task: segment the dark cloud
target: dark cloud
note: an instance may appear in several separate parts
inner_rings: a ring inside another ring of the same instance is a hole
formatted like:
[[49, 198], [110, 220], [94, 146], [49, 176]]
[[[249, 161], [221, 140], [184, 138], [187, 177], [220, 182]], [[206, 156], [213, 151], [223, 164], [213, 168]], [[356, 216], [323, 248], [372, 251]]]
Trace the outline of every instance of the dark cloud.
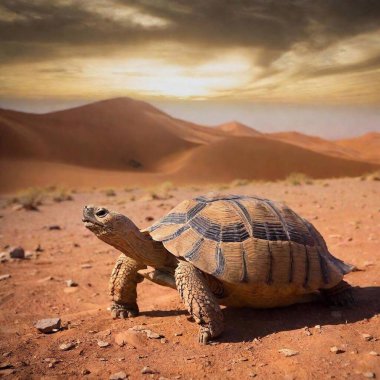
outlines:
[[104, 3], [120, 12], [124, 6], [134, 7], [144, 14], [154, 16], [167, 21], [167, 26], [160, 28], [147, 28], [142, 25], [110, 17], [109, 12], [96, 11], [98, 2], [89, 0], [72, 2], [20, 0], [3, 0], [0, 6], [0, 15], [2, 9], [17, 16], [10, 20], [0, 19], [0, 40], [5, 46], [1, 58], [5, 60], [21, 60], [36, 56], [46, 58], [60, 55], [59, 46], [74, 54], [79, 52], [71, 48], [86, 46], [102, 47], [112, 45], [114, 49], [139, 46], [149, 43], [165, 41], [185, 44], [200, 48], [225, 49], [232, 47], [243, 47], [258, 51], [258, 64], [267, 65], [298, 42], [308, 44], [311, 48], [320, 49], [340, 39], [379, 28], [380, 22], [380, 2], [376, 0], [325, 0], [321, 1], [305, 0], [249, 0], [234, 1], [226, 0], [197, 0], [190, 2], [186, 0], [169, 1], [151, 0], [121, 0]]

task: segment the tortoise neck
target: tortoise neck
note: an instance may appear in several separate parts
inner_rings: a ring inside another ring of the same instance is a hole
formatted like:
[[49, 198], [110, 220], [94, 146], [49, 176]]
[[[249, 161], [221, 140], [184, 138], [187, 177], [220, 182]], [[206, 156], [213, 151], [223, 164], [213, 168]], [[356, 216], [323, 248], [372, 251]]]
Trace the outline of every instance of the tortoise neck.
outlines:
[[135, 228], [128, 228], [120, 239], [115, 239], [112, 245], [126, 255], [143, 264], [157, 268], [161, 268], [174, 265], [176, 261], [173, 256], [169, 254], [163, 246], [161, 242], [155, 242], [147, 232], [141, 232], [135, 225]]

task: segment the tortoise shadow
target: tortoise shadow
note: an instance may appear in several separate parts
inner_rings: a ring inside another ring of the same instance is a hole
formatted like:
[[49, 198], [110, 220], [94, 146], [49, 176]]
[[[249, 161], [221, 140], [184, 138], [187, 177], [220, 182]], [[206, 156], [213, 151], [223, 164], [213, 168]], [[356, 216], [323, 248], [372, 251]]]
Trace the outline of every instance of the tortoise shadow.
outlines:
[[352, 290], [355, 298], [355, 305], [351, 308], [330, 308], [321, 302], [293, 305], [285, 308], [269, 309], [241, 309], [225, 308], [223, 312], [225, 319], [226, 329], [221, 338], [217, 339], [221, 342], [236, 342], [249, 341], [257, 338], [261, 338], [273, 333], [298, 329], [305, 327], [313, 327], [316, 325], [336, 325], [355, 322], [372, 317], [380, 312], [380, 287], [369, 287], [361, 288], [357, 287]]
[[150, 310], [146, 311], [140, 311], [139, 315], [143, 316], [152, 317], [167, 317], [171, 316], [188, 315], [188, 312], [185, 310]]

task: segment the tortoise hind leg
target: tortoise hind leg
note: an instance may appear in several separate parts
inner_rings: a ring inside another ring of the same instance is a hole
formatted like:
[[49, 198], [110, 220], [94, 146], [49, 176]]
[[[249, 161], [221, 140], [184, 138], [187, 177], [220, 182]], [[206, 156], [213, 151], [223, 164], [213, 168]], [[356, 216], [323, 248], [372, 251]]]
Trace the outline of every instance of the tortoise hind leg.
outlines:
[[352, 290], [352, 286], [345, 281], [342, 281], [335, 286], [329, 289], [321, 289], [320, 291], [325, 301], [329, 305], [336, 306], [351, 307], [354, 303], [354, 299]]
[[191, 264], [181, 260], [175, 272], [175, 277], [177, 289], [183, 302], [184, 302], [189, 312], [196, 322], [200, 325], [199, 336], [199, 342], [206, 345], [209, 340], [218, 336], [222, 333], [224, 327], [223, 322], [223, 315], [219, 305], [208, 285], [206, 280], [201, 272]]

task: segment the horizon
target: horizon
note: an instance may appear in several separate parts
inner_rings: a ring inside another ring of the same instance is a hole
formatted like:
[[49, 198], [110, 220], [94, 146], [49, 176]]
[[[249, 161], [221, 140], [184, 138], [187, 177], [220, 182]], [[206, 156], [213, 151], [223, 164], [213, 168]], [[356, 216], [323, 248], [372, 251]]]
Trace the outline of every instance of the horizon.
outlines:
[[[145, 99], [132, 98], [146, 102], [175, 118], [181, 119], [212, 128], [222, 124], [237, 122], [264, 133], [296, 132], [312, 136], [316, 136], [330, 140], [358, 137], [368, 133], [375, 132], [380, 133], [380, 109], [376, 107], [359, 105], [348, 109], [344, 106], [330, 105], [312, 105], [274, 104], [263, 103], [253, 104], [245, 102], [236, 104], [205, 101], [197, 101], [185, 100], [173, 102], [169, 101], [149, 101]], [[85, 105], [118, 98], [98, 99], [90, 101], [72, 101], [66, 102], [45, 100], [30, 102], [20, 102], [8, 104], [0, 100], [0, 109], [39, 114], [67, 110]], [[222, 115], [218, 110], [222, 108], [225, 110]], [[117, 97], [121, 98], [129, 98], [131, 97]]]

